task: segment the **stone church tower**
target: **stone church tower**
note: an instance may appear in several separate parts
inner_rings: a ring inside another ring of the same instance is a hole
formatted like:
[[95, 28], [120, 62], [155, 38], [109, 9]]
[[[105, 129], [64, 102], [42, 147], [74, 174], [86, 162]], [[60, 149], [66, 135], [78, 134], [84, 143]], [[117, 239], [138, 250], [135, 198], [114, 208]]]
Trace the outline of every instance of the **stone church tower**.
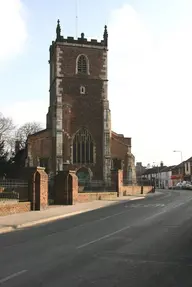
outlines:
[[108, 83], [107, 72], [108, 36], [107, 27], [104, 28], [103, 41], [92, 40], [88, 41], [82, 33], [80, 38], [76, 39], [72, 37], [65, 37], [61, 35], [61, 29], [59, 19], [56, 30], [56, 39], [50, 47], [50, 102], [47, 117], [47, 130], [51, 131], [52, 144], [51, 166], [51, 170], [56, 173], [66, 167], [77, 171], [79, 177], [83, 179], [89, 177], [93, 179], [97, 179], [107, 181], [110, 179], [111, 167], [111, 123], [108, 96]]
[[131, 151], [132, 142], [131, 138], [111, 131], [111, 118], [108, 97], [108, 77], [107, 72], [108, 36], [107, 27], [105, 26], [102, 41], [92, 40], [88, 41], [82, 33], [80, 38], [76, 39], [72, 37], [65, 37], [61, 35], [61, 28], [58, 20], [56, 31], [56, 40], [51, 43], [50, 50], [50, 60], [49, 58], [50, 72], [49, 105], [47, 116], [46, 129], [29, 136], [27, 142], [27, 153], [26, 166], [34, 167], [39, 166], [45, 167], [50, 176], [64, 169], [70, 169], [76, 171], [79, 181], [83, 181], [95, 180], [107, 183], [111, 178], [111, 170], [123, 169], [124, 182], [136, 184], [135, 162], [135, 158]]

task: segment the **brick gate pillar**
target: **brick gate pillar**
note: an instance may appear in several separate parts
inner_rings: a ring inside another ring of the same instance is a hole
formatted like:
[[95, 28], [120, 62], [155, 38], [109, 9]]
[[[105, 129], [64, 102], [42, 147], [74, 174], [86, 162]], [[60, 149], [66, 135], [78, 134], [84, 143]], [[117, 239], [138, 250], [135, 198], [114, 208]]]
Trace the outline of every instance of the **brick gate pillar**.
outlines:
[[118, 188], [117, 196], [119, 197], [123, 195], [122, 193], [123, 179], [123, 170], [118, 170], [117, 173], [117, 190]]
[[42, 210], [48, 207], [48, 176], [46, 172], [45, 173], [45, 168], [39, 167], [37, 167], [35, 172], [33, 175], [33, 181], [34, 179], [33, 186], [33, 195], [34, 201], [32, 201], [33, 210]]
[[123, 184], [123, 170], [112, 170], [111, 173], [111, 180], [114, 187], [117, 193], [118, 198], [120, 196], [122, 196], [122, 188], [121, 188]]
[[31, 203], [31, 209], [34, 210], [41, 210], [47, 208], [48, 204], [48, 176], [46, 172], [45, 173], [45, 168], [41, 167], [33, 167], [31, 168], [24, 168], [22, 174], [24, 179], [28, 180], [28, 198]]
[[54, 188], [55, 192], [55, 204], [62, 205], [72, 205], [76, 203], [78, 199], [78, 179], [76, 175], [75, 171], [68, 170], [68, 171], [59, 171], [55, 178], [55, 184]]

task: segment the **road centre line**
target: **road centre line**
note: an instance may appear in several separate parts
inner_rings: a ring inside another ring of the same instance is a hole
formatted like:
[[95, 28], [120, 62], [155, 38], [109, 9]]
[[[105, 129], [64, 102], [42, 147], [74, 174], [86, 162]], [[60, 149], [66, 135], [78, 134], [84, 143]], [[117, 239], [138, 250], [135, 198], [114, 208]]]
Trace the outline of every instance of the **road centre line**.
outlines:
[[18, 272], [17, 272], [10, 275], [2, 279], [0, 279], [0, 284], [2, 284], [9, 280], [19, 276], [27, 272], [27, 270], [23, 270]]
[[[98, 219], [96, 219], [92, 221], [88, 222], [78, 225], [66, 230], [62, 230], [61, 232], [65, 231], [69, 231], [82, 227], [87, 226], [87, 225], [102, 221], [106, 220], [107, 219], [115, 217], [119, 215], [121, 215], [125, 213], [129, 213], [128, 212], [133, 210], [133, 208], [129, 208], [131, 209], [127, 209], [121, 212], [117, 213], [104, 217], [102, 217]], [[47, 237], [53, 236], [57, 233], [59, 232], [55, 232], [53, 233], [52, 233], [46, 236], [49, 236]]]
[[[112, 218], [116, 216], [121, 215], [125, 213], [129, 213], [127, 212], [132, 211], [134, 210], [133, 205], [134, 204], [130, 204], [130, 206], [125, 205], [124, 208], [126, 208], [126, 210], [121, 212], [117, 213], [104, 217], [102, 217], [98, 219], [94, 220], [90, 222], [85, 223], [74, 227], [75, 228], [71, 228], [74, 229], [80, 227], [82, 227], [88, 224], [92, 224], [93, 223], [102, 221], [107, 219]], [[139, 206], [142, 207], [142, 204]], [[161, 206], [156, 206], [159, 207]], [[151, 207], [150, 205], [149, 207]], [[128, 208], [130, 209], [127, 209]]]
[[[112, 218], [116, 216], [121, 215], [125, 213], [127, 213], [131, 211], [133, 211], [133, 209], [134, 209], [132, 205], [134, 205], [130, 203], [130, 206], [124, 205], [124, 208], [126, 208], [124, 211], [117, 213], [104, 217], [102, 217], [98, 219], [92, 220], [94, 221], [84, 223], [80, 225], [78, 225], [70, 229], [67, 230], [71, 230], [76, 228], [83, 227], [89, 224], [96, 223], [94, 222], [99, 222], [107, 219]], [[159, 207], [161, 206], [156, 206]], [[127, 208], [129, 208], [128, 210]], [[142, 208], [142, 205], [141, 206]]]
[[97, 239], [81, 245], [76, 248], [79, 249], [80, 249], [87, 246], [102, 240], [110, 237], [114, 235], [130, 228], [132, 226], [127, 226], [123, 228], [116, 231], [112, 233], [110, 233], [104, 236]]

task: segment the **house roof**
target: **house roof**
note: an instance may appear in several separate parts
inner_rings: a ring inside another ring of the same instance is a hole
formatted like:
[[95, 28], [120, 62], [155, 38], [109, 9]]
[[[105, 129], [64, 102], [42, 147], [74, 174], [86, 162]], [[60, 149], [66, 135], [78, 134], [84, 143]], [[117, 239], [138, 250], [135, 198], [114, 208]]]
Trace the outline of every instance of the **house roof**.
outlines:
[[156, 166], [151, 168], [144, 170], [146, 171], [142, 174], [145, 175], [157, 173], [161, 171], [167, 167], [165, 166], [160, 166], [158, 167]]
[[184, 162], [192, 162], [192, 157], [191, 157], [189, 158]]
[[131, 138], [126, 137], [125, 138], [123, 134], [118, 134], [113, 131], [111, 133], [111, 138], [112, 140], [116, 140], [117, 141], [123, 145], [130, 146], [131, 148]]
[[173, 169], [177, 169], [178, 168], [183, 167], [183, 166], [186, 161], [182, 161], [184, 162], [179, 163], [181, 164], [175, 165]]
[[162, 169], [161, 171], [163, 172], [167, 172], [172, 170], [173, 168], [174, 170], [175, 165], [171, 166], [169, 166]]
[[186, 160], [182, 162], [177, 165], [173, 166], [172, 170], [173, 169], [174, 169], [178, 168], [183, 167], [184, 163], [188, 162], [192, 162], [192, 157], [191, 157]]
[[29, 135], [28, 138], [39, 135], [42, 133], [43, 133], [49, 130], [50, 129], [45, 128], [47, 129], [44, 129]]

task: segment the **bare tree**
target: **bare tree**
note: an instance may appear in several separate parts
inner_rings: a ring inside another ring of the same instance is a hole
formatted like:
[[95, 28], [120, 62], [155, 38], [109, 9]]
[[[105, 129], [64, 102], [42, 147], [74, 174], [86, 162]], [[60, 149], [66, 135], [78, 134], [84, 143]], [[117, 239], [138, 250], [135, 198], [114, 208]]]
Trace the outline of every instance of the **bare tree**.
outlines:
[[8, 117], [5, 117], [1, 112], [0, 114], [0, 144], [3, 144], [5, 153], [6, 152], [11, 152], [13, 149], [13, 140], [15, 127], [12, 119]]
[[13, 132], [15, 128], [14, 123], [13, 125], [13, 121], [12, 119], [8, 117], [4, 117], [2, 113], [0, 113], [0, 141], [7, 141], [9, 137], [10, 137]]
[[25, 148], [26, 146], [28, 136], [40, 131], [41, 130], [43, 129], [41, 124], [36, 122], [28, 122], [23, 125], [16, 131], [15, 138], [20, 144], [20, 148]]

